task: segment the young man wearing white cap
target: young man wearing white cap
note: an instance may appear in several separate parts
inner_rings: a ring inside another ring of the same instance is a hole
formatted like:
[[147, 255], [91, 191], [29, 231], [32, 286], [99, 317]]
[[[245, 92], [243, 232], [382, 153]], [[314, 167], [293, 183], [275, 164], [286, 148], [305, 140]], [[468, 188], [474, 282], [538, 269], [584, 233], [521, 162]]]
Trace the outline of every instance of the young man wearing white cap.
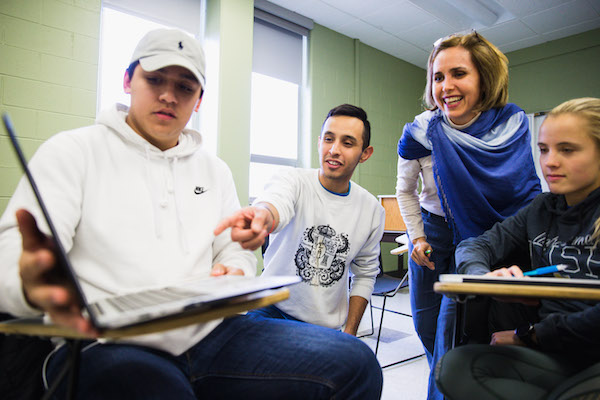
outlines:
[[[162, 285], [199, 275], [255, 274], [255, 257], [225, 235], [214, 236], [212, 230], [222, 218], [240, 209], [231, 174], [224, 162], [202, 150], [200, 133], [184, 128], [194, 110], [198, 109], [205, 81], [204, 53], [196, 40], [177, 30], [150, 31], [138, 44], [124, 78], [124, 90], [131, 95], [131, 107], [118, 105], [101, 113], [95, 125], [60, 133], [43, 143], [29, 164], [89, 301], [143, 287]], [[287, 321], [261, 322], [238, 316], [112, 343], [90, 340], [82, 348], [77, 399], [218, 398], [380, 398], [382, 380], [380, 368], [371, 351], [358, 340], [328, 329]], [[55, 322], [94, 336], [96, 332], [82, 315], [73, 294], [65, 286], [47, 281], [54, 268], [54, 257], [34, 220], [41, 215], [26, 182], [22, 179], [0, 222], [0, 310], [19, 316], [46, 314]], [[63, 345], [48, 357], [44, 378], [50, 386], [57, 377], [67, 354]], [[58, 398], [65, 397], [65, 384], [59, 387]]]

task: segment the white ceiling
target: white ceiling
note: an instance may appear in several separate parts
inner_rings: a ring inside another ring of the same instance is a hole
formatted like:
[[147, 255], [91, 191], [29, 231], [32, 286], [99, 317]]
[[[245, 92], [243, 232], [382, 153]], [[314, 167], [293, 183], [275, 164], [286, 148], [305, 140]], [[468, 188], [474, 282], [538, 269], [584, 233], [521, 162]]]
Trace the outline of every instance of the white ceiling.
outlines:
[[270, 0], [268, 1], [306, 17], [321, 25], [371, 46], [424, 69], [434, 40], [458, 32], [467, 32], [474, 29], [497, 46], [505, 53], [591, 30], [600, 28], [600, 0]]

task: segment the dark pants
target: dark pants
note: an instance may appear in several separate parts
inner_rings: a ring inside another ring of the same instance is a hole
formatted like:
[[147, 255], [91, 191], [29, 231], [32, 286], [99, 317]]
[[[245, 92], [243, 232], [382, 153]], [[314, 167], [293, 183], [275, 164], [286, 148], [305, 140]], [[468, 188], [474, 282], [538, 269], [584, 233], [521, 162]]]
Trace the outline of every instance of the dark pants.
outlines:
[[[584, 394], [590, 390], [590, 384], [600, 382], [600, 362], [587, 368], [584, 364], [572, 362], [560, 356], [547, 354], [522, 346], [467, 345], [458, 347], [448, 352], [440, 361], [436, 369], [436, 380], [438, 389], [450, 400], [492, 400], [516, 400], [520, 399], [535, 400], [565, 399], [572, 398], [566, 392]], [[599, 397], [600, 385], [596, 385], [598, 391], [592, 390]], [[599, 398], [594, 396], [586, 398]]]
[[[453, 235], [444, 218], [422, 209], [422, 217], [428, 242], [433, 249], [430, 259], [435, 265], [435, 270], [430, 270], [426, 267], [418, 265], [410, 257], [408, 261], [409, 269], [409, 281], [411, 308], [415, 329], [423, 345], [431, 371], [429, 381], [428, 400], [441, 400], [442, 396], [436, 388], [433, 371], [438, 359], [449, 349], [451, 344], [453, 323], [455, 316], [455, 309], [452, 300], [434, 291], [433, 286], [439, 279], [439, 274], [450, 274], [455, 273]], [[412, 241], [409, 241], [409, 256], [413, 251]]]
[[[382, 383], [381, 369], [372, 351], [360, 340], [350, 335], [315, 325], [293, 321], [240, 316], [225, 320], [203, 340], [179, 356], [145, 347], [125, 344], [99, 344], [88, 346], [82, 351], [77, 395], [79, 399], [262, 399], [380, 399]], [[51, 385], [64, 361], [67, 351], [63, 348], [51, 357], [48, 366], [48, 379]], [[57, 398], [64, 398], [64, 383], [57, 393]]]

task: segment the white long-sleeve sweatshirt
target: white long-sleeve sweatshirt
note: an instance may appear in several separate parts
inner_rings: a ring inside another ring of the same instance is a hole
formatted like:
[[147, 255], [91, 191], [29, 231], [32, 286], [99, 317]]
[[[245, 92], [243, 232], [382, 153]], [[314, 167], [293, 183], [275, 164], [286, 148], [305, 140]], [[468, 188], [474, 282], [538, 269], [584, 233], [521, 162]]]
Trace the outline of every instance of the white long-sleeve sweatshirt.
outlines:
[[[217, 263], [242, 269], [246, 275], [256, 275], [254, 255], [232, 242], [228, 231], [215, 238], [212, 232], [219, 221], [240, 208], [230, 170], [223, 161], [201, 149], [201, 134], [192, 130], [183, 130], [177, 146], [165, 151], [156, 148], [131, 129], [126, 123], [127, 107], [118, 105], [101, 113], [95, 125], [57, 134], [41, 145], [29, 164], [64, 247], [78, 276], [88, 301], [141, 288], [169, 284], [195, 276], [209, 276], [212, 266]], [[18, 261], [21, 251], [21, 240], [15, 218], [15, 211], [22, 207], [33, 213], [42, 229], [46, 227], [28, 182], [22, 178], [0, 222], [0, 310], [18, 316], [39, 315], [39, 311], [31, 308], [24, 299], [18, 269]], [[178, 355], [200, 340], [219, 324], [218, 320], [161, 333], [136, 337], [128, 341], [155, 347]]]
[[[290, 298], [277, 304], [278, 308], [302, 321], [337, 329], [346, 322], [349, 306], [349, 296], [361, 296], [369, 301], [379, 269], [380, 241], [383, 234], [385, 218], [384, 210], [375, 197], [353, 181], [348, 196], [341, 196], [327, 191], [319, 182], [317, 169], [294, 169], [275, 176], [255, 202], [269, 202], [277, 209], [280, 217], [279, 225], [271, 237], [265, 256], [265, 270], [262, 275], [299, 275], [303, 281], [290, 287]], [[349, 272], [353, 273], [352, 286], [349, 292]]]

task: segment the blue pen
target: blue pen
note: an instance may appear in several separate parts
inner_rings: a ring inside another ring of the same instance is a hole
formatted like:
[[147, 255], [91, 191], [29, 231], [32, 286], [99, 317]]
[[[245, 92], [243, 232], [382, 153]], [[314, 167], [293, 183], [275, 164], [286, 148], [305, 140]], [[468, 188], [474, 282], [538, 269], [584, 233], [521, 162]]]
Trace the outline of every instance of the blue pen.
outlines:
[[557, 264], [559, 265], [555, 265], [544, 267], [543, 267], [530, 271], [524, 272], [524, 276], [536, 276], [550, 274], [555, 272], [559, 272], [565, 270], [568, 266], [565, 264]]

